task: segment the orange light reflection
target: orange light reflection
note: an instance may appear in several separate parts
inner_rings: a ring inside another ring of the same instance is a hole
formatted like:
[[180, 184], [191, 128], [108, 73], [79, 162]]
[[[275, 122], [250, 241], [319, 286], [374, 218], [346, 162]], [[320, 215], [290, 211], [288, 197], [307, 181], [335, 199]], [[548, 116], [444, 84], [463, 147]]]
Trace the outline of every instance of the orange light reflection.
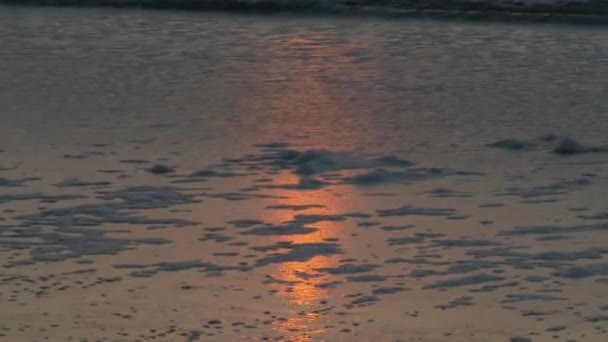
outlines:
[[[272, 284], [285, 301], [288, 313], [287, 320], [277, 322], [275, 329], [283, 334], [297, 334], [291, 337], [290, 341], [309, 341], [312, 336], [320, 334], [324, 331], [323, 325], [320, 321], [322, 314], [314, 311], [323, 307], [321, 302], [329, 297], [327, 289], [318, 287], [319, 284], [336, 280], [330, 275], [325, 273], [320, 274], [316, 269], [336, 266], [337, 262], [335, 257], [317, 256], [307, 261], [301, 262], [288, 262], [277, 264], [272, 271], [272, 276], [283, 281], [293, 282], [294, 285]], [[265, 212], [264, 219], [275, 224], [283, 223], [292, 220], [296, 214], [334, 214], [343, 212], [343, 201], [331, 191], [324, 189], [313, 191], [295, 191], [280, 189], [273, 189], [273, 195], [288, 197], [288, 199], [275, 199], [273, 204], [290, 205], [308, 205], [312, 204], [326, 206], [322, 208], [314, 208], [295, 212], [291, 210], [269, 210]], [[339, 222], [321, 222], [311, 225], [319, 230], [310, 234], [275, 237], [276, 241], [288, 241], [295, 244], [310, 243], [322, 243], [327, 238], [339, 238]], [[297, 177], [288, 173], [283, 173], [275, 177], [275, 184], [291, 184], [297, 182]]]
[[[319, 122], [334, 123], [338, 127], [347, 124], [352, 116], [345, 108], [350, 100], [334, 90], [342, 80], [351, 79], [357, 65], [352, 57], [360, 45], [351, 38], [346, 41], [343, 37], [319, 35], [313, 36], [281, 37], [267, 45], [273, 56], [273, 60], [267, 72], [269, 80], [280, 80], [283, 86], [278, 89], [274, 83], [261, 84], [259, 89], [263, 91], [267, 85], [274, 96], [259, 98], [268, 100], [257, 105], [273, 115], [264, 122], [265, 127], [273, 127], [269, 132], [286, 132], [297, 128], [289, 125], [289, 118], [297, 117], [299, 125], [306, 125], [306, 131], [313, 132], [314, 136], [308, 143], [310, 148], [331, 148], [350, 139], [321, 129]], [[333, 275], [316, 271], [320, 268], [336, 267], [337, 257], [317, 256], [303, 262], [288, 262], [276, 264], [271, 272], [273, 277], [291, 283], [290, 285], [276, 283], [272, 285], [284, 299], [287, 311], [286, 320], [277, 322], [274, 329], [282, 335], [289, 336], [289, 341], [308, 341], [324, 332], [323, 315], [318, 310], [328, 307], [320, 303], [331, 295], [327, 289], [317, 285], [337, 280]], [[296, 212], [289, 210], [264, 210], [264, 221], [277, 224], [291, 221], [296, 214], [334, 214], [346, 212], [346, 203], [330, 189], [311, 191], [288, 190], [275, 188], [272, 195], [280, 196], [288, 199], [273, 199], [271, 205], [307, 205], [312, 204], [326, 206]], [[327, 242], [326, 238], [340, 238], [340, 222], [320, 222], [309, 225], [319, 230], [310, 234], [272, 237], [277, 241], [288, 241], [295, 244]], [[275, 184], [293, 184], [299, 181], [292, 173], [283, 173], [275, 176]], [[352, 140], [360, 135], [352, 132]], [[270, 134], [265, 130], [260, 130], [266, 134]]]

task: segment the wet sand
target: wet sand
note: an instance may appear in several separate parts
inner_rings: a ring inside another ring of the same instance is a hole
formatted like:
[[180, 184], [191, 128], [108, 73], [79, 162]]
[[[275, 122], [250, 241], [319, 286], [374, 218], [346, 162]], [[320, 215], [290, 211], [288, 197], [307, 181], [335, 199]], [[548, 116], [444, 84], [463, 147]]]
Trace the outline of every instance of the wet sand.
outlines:
[[[563, 157], [548, 150], [514, 152], [536, 158], [536, 164], [491, 174], [481, 168], [459, 169], [437, 165], [421, 165], [401, 155], [307, 149], [283, 142], [252, 146], [249, 154], [232, 156], [197, 169], [182, 168], [174, 157], [161, 162], [121, 160], [119, 146], [93, 146], [80, 157], [56, 156], [52, 165], [62, 173], [51, 177], [52, 169], [16, 167], [3, 170], [1, 204], [3, 212], [1, 250], [3, 269], [0, 286], [3, 299], [1, 332], [7, 340], [168, 341], [284, 340], [465, 341], [508, 340], [519, 336], [538, 341], [603, 341], [606, 337], [608, 303], [604, 303], [608, 272], [606, 237], [608, 226], [601, 198], [606, 188], [605, 165], [584, 162], [606, 157], [602, 152]], [[18, 156], [3, 152], [5, 165], [19, 165]], [[488, 146], [484, 148], [512, 159], [514, 151], [500, 151]], [[551, 162], [561, 162], [558, 178], [553, 167], [539, 166]], [[81, 173], [79, 167], [100, 167], [96, 172]]]

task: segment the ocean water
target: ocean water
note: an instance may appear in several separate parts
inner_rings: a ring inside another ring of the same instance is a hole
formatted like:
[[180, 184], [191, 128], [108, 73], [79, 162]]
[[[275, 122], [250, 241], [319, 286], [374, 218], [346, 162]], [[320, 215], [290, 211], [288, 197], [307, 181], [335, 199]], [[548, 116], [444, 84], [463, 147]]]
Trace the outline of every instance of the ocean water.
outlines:
[[608, 236], [607, 178], [608, 158], [608, 31], [602, 26], [485, 22], [286, 13], [278, 14], [4, 6], [0, 8], [0, 296], [0, 337], [12, 341], [64, 340], [147, 341], [227, 341], [267, 339], [293, 341], [567, 341], [605, 341], [607, 328]]

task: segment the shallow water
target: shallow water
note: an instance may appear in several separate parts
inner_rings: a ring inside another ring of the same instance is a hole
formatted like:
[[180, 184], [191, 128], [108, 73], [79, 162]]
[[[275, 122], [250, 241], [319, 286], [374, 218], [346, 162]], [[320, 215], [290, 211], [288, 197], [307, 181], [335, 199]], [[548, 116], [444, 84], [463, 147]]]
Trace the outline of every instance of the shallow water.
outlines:
[[[606, 339], [608, 264], [606, 187], [608, 115], [608, 33], [601, 27], [480, 23], [284, 15], [248, 15], [155, 11], [0, 7], [0, 211], [0, 300], [0, 333], [11, 341], [58, 340], [188, 340], [219, 341], [249, 339], [376, 341], [422, 340], [489, 341], [527, 335], [535, 341], [565, 340], [602, 341]], [[590, 147], [570, 156], [553, 153], [564, 135]], [[505, 138], [520, 139], [522, 149], [512, 143], [487, 146]]]

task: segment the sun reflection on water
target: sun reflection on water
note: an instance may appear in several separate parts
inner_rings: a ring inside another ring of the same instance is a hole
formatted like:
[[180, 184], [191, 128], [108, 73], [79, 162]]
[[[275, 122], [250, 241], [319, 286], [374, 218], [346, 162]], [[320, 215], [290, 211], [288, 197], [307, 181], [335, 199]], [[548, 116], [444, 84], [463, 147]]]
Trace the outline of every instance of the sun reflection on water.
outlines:
[[[260, 108], [273, 108], [273, 115], [264, 122], [264, 128], [271, 127], [274, 136], [281, 136], [277, 132], [296, 131], [305, 126], [307, 131], [315, 132], [314, 138], [307, 141], [308, 148], [335, 148], [341, 144], [353, 145], [362, 135], [348, 128], [352, 115], [347, 109], [350, 99], [339, 96], [334, 92], [336, 81], [351, 78], [356, 66], [353, 56], [360, 45], [351, 39], [321, 34], [311, 36], [300, 36], [282, 37], [267, 45], [273, 56], [272, 68], [266, 70], [269, 79], [283, 82], [279, 92], [273, 82], [262, 83], [258, 90], [265, 91], [267, 85], [273, 92], [269, 102], [259, 103]], [[318, 285], [335, 281], [335, 276], [317, 270], [337, 266], [338, 260], [336, 256], [318, 256], [305, 261], [284, 262], [272, 265], [271, 276], [279, 281], [270, 285], [283, 300], [285, 307], [285, 319], [276, 321], [275, 330], [282, 335], [289, 336], [289, 341], [308, 341], [314, 336], [316, 341], [324, 331], [325, 322], [323, 311], [331, 302], [331, 290]], [[278, 224], [292, 221], [297, 214], [338, 214], [348, 211], [346, 201], [330, 188], [303, 191], [274, 188], [272, 194], [278, 198], [270, 200], [269, 205], [319, 205], [323, 206], [300, 211], [286, 210], [263, 210], [264, 221]], [[307, 225], [319, 229], [309, 234], [270, 237], [276, 242], [282, 241], [295, 244], [316, 243], [339, 243], [335, 239], [340, 238], [340, 244], [344, 243], [341, 234], [341, 222], [319, 222]], [[275, 175], [273, 180], [274, 184], [298, 184], [297, 176], [287, 172]], [[320, 130], [320, 122], [335, 123], [335, 127], [345, 128], [338, 138], [334, 131]], [[299, 127], [289, 126], [294, 117], [298, 118]]]
[[[281, 280], [283, 284], [273, 284], [274, 288], [283, 299], [286, 306], [286, 320], [277, 321], [275, 328], [277, 332], [291, 335], [291, 341], [308, 341], [311, 337], [323, 333], [324, 329], [322, 309], [327, 306], [325, 301], [329, 299], [330, 294], [326, 288], [319, 287], [320, 283], [330, 282], [336, 280], [331, 274], [321, 273], [317, 269], [337, 266], [337, 261], [335, 257], [323, 256], [316, 256], [306, 261], [285, 262], [275, 265], [271, 272], [272, 277]], [[303, 211], [283, 210], [266, 210], [264, 220], [278, 224], [293, 220], [295, 215], [302, 214], [336, 214], [344, 211], [344, 201], [332, 191], [324, 189], [313, 191], [295, 191], [280, 189], [274, 189], [273, 194], [287, 199], [274, 199], [271, 205], [308, 205], [312, 204], [325, 206], [321, 208], [314, 208]], [[337, 222], [320, 222], [311, 225], [319, 230], [309, 234], [274, 237], [276, 241], [288, 241], [294, 244], [313, 243], [324, 243], [329, 238], [339, 238], [340, 230]], [[291, 174], [286, 173], [275, 176], [275, 184], [295, 183], [298, 178]], [[284, 284], [289, 281], [289, 285]]]

